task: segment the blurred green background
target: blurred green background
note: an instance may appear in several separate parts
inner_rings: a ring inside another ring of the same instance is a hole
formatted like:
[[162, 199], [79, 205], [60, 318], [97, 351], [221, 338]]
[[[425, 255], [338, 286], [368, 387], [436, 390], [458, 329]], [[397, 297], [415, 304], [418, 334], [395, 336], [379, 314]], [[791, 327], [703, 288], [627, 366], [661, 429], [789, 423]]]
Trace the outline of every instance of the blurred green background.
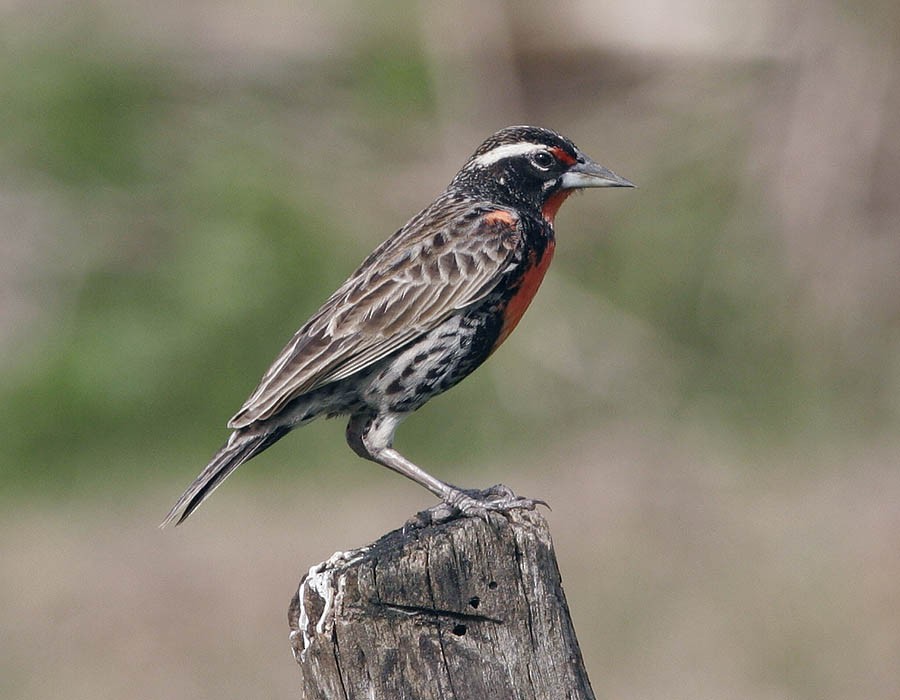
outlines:
[[557, 260], [518, 332], [482, 370], [410, 419], [397, 435], [400, 449], [441, 478], [471, 486], [502, 482], [553, 504], [550, 520], [577, 630], [598, 698], [897, 698], [900, 694], [900, 95], [898, 8], [885, 2], [639, 3], [527, 2], [126, 2], [8, 3], [1, 9], [0, 86], [0, 415], [0, 558], [0, 695], [7, 698], [296, 697], [284, 612], [302, 570], [336, 551], [363, 545], [433, 502], [426, 491], [355, 457], [343, 442], [343, 421], [320, 422], [297, 432], [239, 471], [185, 527], [160, 533], [155, 524], [228, 434], [223, 427], [286, 340], [373, 247], [437, 195], [482, 139], [507, 124], [532, 123], [560, 130], [598, 161], [640, 184], [638, 191], [595, 191], [569, 201], [557, 221]]

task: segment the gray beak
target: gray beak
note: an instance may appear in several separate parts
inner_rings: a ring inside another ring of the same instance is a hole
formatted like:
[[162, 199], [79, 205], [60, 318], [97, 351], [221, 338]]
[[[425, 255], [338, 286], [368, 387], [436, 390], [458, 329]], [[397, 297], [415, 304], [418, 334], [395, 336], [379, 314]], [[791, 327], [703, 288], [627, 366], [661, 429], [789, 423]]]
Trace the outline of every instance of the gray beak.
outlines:
[[584, 162], [577, 163], [573, 166], [560, 177], [560, 185], [562, 189], [576, 189], [596, 187], [637, 187], [633, 183], [584, 156]]

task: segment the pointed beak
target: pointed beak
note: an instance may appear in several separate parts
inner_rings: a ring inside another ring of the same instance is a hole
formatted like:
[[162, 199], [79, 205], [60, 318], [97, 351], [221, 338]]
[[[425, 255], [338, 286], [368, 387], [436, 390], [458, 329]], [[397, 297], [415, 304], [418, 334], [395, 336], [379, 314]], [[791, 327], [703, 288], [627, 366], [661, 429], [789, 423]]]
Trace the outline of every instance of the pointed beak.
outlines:
[[596, 163], [584, 155], [584, 161], [576, 163], [560, 177], [560, 184], [563, 189], [576, 189], [596, 187], [637, 187], [633, 183], [610, 170]]

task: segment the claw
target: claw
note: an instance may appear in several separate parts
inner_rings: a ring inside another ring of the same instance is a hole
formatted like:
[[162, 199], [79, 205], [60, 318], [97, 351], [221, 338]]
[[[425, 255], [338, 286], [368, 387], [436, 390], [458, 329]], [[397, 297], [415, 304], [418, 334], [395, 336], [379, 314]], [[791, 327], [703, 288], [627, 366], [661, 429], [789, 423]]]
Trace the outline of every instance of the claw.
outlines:
[[418, 513], [405, 523], [404, 531], [443, 523], [459, 517], [477, 517], [489, 524], [491, 512], [506, 516], [510, 511], [518, 509], [533, 510], [538, 506], [550, 507], [545, 500], [517, 496], [513, 491], [504, 485], [499, 484], [483, 490], [476, 489], [466, 490], [454, 488], [445, 500], [437, 505]]
[[549, 506], [544, 500], [520, 497], [505, 485], [498, 484], [484, 490], [475, 490], [459, 491], [450, 501], [450, 505], [454, 506], [462, 515], [479, 517], [487, 522], [489, 518], [488, 514], [492, 512], [504, 513], [516, 509], [533, 510], [539, 505]]

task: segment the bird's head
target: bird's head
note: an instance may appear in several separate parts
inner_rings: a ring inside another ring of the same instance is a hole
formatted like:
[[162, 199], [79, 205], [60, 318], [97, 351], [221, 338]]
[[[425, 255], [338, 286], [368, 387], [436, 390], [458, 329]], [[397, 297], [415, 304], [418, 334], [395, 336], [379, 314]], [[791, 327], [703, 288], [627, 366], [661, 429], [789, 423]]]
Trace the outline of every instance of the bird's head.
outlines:
[[533, 126], [511, 126], [501, 130], [490, 137], [479, 147], [453, 180], [451, 187], [465, 188], [468, 192], [501, 204], [539, 211], [546, 220], [552, 222], [558, 208], [569, 194], [578, 189], [594, 187], [634, 187], [633, 183], [598, 164], [578, 149], [570, 140], [551, 130]]

